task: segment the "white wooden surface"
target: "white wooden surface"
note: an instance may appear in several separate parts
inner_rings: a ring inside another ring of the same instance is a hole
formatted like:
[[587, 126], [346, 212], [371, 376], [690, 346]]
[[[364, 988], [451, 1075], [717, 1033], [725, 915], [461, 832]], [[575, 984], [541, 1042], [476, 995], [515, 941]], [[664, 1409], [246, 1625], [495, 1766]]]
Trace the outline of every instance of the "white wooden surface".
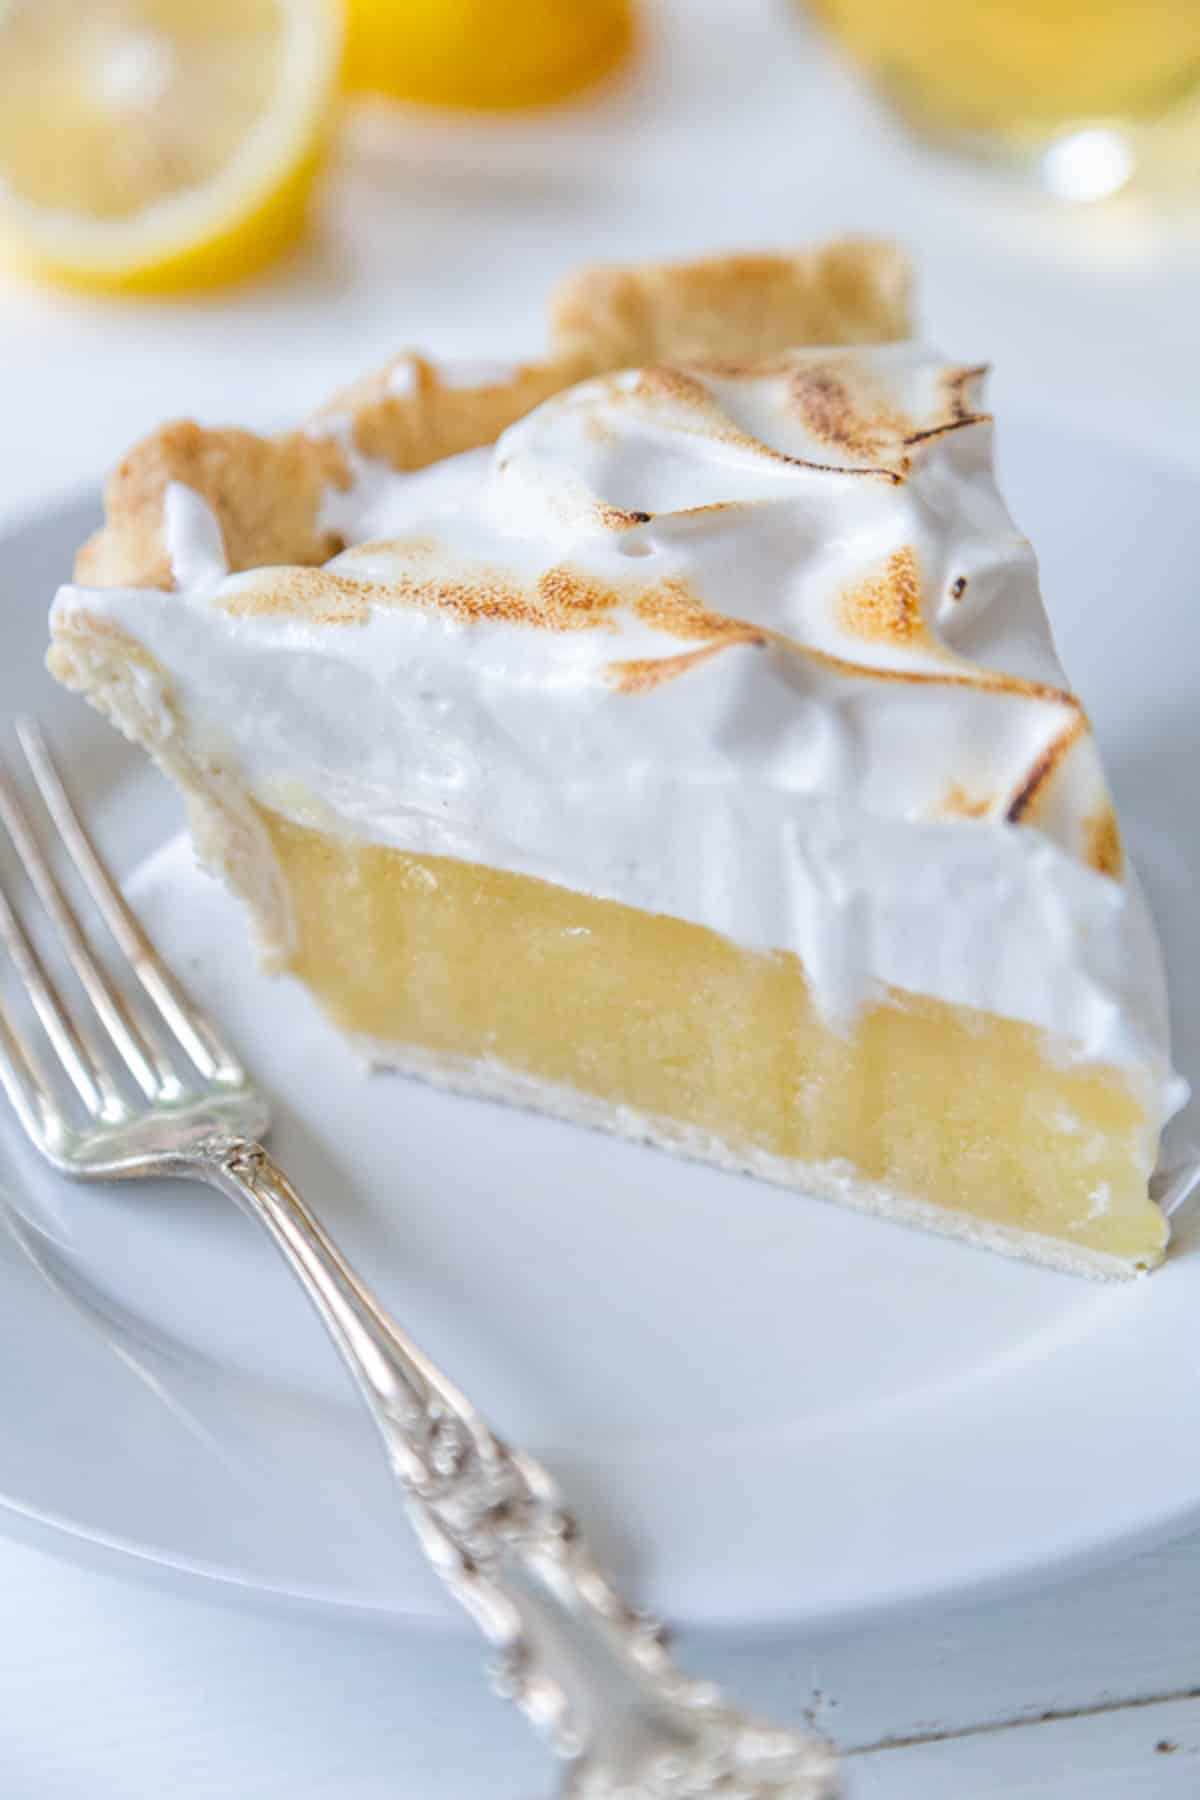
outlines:
[[[899, 232], [918, 250], [929, 331], [953, 354], [997, 360], [996, 406], [1062, 411], [1200, 469], [1200, 206], [1167, 215], [1129, 204], [1070, 215], [933, 162], [895, 137], [847, 81], [829, 72], [770, 0], [663, 0], [651, 7], [652, 45], [637, 74], [588, 105], [501, 127], [402, 118], [357, 129], [329, 186], [322, 231], [284, 267], [253, 287], [212, 302], [102, 307], [0, 286], [0, 529], [61, 489], [91, 481], [135, 435], [169, 412], [268, 421], [298, 412], [371, 360], [414, 340], [453, 353], [501, 354], [537, 345], [539, 295], [561, 267], [581, 258], [789, 241], [847, 227]], [[0, 1800], [528, 1800], [549, 1785], [520, 1724], [484, 1693], [467, 1642], [401, 1639], [217, 1605], [74, 1567], [14, 1542], [0, 1542]], [[1200, 1537], [1048, 1589], [806, 1643], [687, 1645], [692, 1659], [782, 1715], [815, 1717], [846, 1750], [851, 1800], [1176, 1800], [1200, 1794]]]
[[[517, 1718], [486, 1692], [470, 1641], [417, 1640], [253, 1611], [228, 1610], [188, 1594], [135, 1586], [11, 1543], [0, 1545], [0, 1794], [7, 1800], [303, 1800], [527, 1800], [549, 1792], [546, 1766]], [[834, 1641], [747, 1646], [723, 1642], [684, 1642], [687, 1658], [782, 1717], [813, 1717], [845, 1750], [849, 1800], [1174, 1800], [1200, 1793], [1200, 1547], [1192, 1542], [1030, 1595], [853, 1632]]]

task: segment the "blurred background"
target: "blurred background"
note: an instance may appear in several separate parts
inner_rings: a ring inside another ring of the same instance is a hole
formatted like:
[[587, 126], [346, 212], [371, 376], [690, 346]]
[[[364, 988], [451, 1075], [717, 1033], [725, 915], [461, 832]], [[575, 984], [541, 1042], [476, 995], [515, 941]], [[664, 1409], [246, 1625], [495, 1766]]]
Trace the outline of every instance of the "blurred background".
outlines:
[[352, 376], [410, 343], [447, 355], [511, 356], [539, 348], [545, 287], [578, 260], [789, 243], [851, 229], [896, 234], [916, 250], [925, 327], [952, 355], [997, 362], [996, 404], [1057, 409], [1160, 450], [1190, 451], [1195, 431], [1178, 392], [1193, 370], [1200, 250], [1200, 5], [1192, 0], [650, 0], [104, 0], [10, 0], [0, 7], [0, 337], [8, 428], [0, 445], [0, 517], [13, 519], [53, 492], [94, 480], [132, 439], [173, 413], [267, 425], [292, 420]]

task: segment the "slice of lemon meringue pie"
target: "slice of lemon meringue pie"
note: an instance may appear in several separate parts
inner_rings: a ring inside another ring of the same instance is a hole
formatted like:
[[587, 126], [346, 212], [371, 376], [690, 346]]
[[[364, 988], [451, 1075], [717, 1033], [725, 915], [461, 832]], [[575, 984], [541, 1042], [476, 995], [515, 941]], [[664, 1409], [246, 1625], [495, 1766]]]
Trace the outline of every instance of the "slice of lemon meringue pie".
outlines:
[[153, 754], [187, 794], [199, 854], [248, 900], [268, 961], [293, 971], [370, 1060], [593, 1124], [1069, 1270], [1121, 1275], [1160, 1261], [1167, 1223], [1147, 1193], [1162, 1124], [1175, 1102], [1154, 933], [1130, 872], [1086, 715], [1057, 664], [1031, 553], [996, 492], [979, 368], [953, 366], [909, 339], [904, 261], [889, 247], [849, 242], [802, 255], [584, 273], [558, 294], [551, 355], [519, 369], [453, 369], [403, 357], [297, 433], [274, 439], [176, 424], [135, 450], [109, 486], [109, 519], [54, 604], [51, 667]]

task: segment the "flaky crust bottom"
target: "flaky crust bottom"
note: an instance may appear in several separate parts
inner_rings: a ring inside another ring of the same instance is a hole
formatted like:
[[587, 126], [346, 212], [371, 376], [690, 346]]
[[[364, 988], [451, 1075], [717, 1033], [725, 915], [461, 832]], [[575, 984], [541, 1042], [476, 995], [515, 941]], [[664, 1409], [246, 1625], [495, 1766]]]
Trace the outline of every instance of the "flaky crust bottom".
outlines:
[[450, 1092], [512, 1105], [661, 1149], [729, 1172], [746, 1174], [811, 1196], [1061, 1272], [1102, 1280], [1124, 1280], [1146, 1272], [1142, 1264], [934, 1206], [860, 1177], [848, 1162], [800, 1163], [752, 1148], [732, 1146], [699, 1128], [603, 1100], [484, 1059], [472, 1059], [351, 1035], [350, 1045], [373, 1070], [416, 1077]]

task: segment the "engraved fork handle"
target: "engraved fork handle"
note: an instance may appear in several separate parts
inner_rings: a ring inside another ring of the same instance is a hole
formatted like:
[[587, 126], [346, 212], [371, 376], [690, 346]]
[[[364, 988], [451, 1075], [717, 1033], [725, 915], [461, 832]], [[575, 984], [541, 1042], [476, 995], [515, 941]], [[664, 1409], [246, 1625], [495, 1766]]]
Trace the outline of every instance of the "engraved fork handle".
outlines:
[[787, 1800], [819, 1800], [833, 1793], [829, 1753], [817, 1740], [756, 1723], [726, 1706], [715, 1688], [680, 1675], [667, 1652], [663, 1627], [627, 1604], [600, 1573], [551, 1476], [536, 1460], [498, 1439], [469, 1400], [447, 1379], [379, 1305], [266, 1150], [253, 1140], [223, 1139], [200, 1146], [181, 1171], [218, 1186], [263, 1225], [299, 1279], [352, 1373], [384, 1444], [421, 1544], [432, 1566], [499, 1653], [492, 1678], [573, 1762], [569, 1791], [580, 1795], [695, 1796], [741, 1792]]

